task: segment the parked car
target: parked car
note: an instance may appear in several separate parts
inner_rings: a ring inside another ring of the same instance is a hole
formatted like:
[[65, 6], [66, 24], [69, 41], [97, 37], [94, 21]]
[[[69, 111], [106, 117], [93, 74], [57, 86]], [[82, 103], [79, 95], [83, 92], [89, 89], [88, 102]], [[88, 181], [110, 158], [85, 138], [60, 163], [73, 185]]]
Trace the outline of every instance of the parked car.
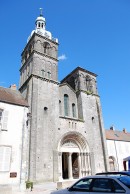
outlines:
[[65, 189], [58, 190], [51, 193], [52, 194], [88, 194], [109, 194], [107, 193], [116, 194], [122, 194], [120, 193], [130, 194], [130, 177], [128, 176], [112, 176], [100, 175], [96, 175], [94, 176], [90, 176], [82, 178], [79, 180], [74, 184], [70, 187]]
[[96, 173], [96, 175], [125, 175], [130, 176], [130, 171], [114, 171], [112, 172], [106, 172]]

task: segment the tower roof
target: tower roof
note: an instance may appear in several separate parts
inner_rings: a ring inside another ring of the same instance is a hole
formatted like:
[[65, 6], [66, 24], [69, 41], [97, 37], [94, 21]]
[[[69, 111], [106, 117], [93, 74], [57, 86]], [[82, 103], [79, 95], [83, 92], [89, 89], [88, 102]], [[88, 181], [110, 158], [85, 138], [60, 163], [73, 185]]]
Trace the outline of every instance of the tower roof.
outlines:
[[36, 19], [35, 25], [36, 24], [38, 23], [36, 22], [41, 22], [45, 23], [45, 18], [43, 16], [43, 12], [42, 14], [43, 10], [44, 9], [40, 8], [40, 14]]
[[69, 78], [67, 77], [73, 76], [71, 75], [77, 71], [82, 71], [92, 75], [95, 77], [97, 77], [97, 74], [91, 72], [87, 70], [80, 67], [75, 68], [70, 74], [69, 74], [64, 78], [61, 80], [61, 83], [67, 82], [65, 81]]
[[[47, 31], [46, 28], [46, 21], [44, 17], [43, 18], [42, 8], [40, 8], [40, 15], [36, 18], [35, 25], [35, 30], [32, 31], [30, 37], [29, 35], [28, 42], [29, 40], [32, 36], [34, 33], [40, 34], [40, 35], [52, 40], [53, 39], [52, 36], [51, 32]], [[58, 42], [57, 38], [56, 41], [57, 42]]]

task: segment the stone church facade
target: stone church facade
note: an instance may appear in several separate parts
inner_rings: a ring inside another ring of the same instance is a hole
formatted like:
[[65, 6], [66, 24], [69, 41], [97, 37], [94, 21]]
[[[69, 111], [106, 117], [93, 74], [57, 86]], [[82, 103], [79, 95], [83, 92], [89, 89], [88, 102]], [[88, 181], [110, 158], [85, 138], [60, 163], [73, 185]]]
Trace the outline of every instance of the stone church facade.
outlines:
[[97, 90], [97, 83], [96, 79], [97, 75], [85, 69], [78, 67], [75, 69], [60, 82], [58, 80], [58, 40], [53, 38], [50, 32], [46, 31], [46, 22], [41, 12], [40, 16], [36, 20], [36, 28], [32, 32], [22, 53], [22, 62], [20, 70], [20, 85], [19, 90], [28, 102], [30, 115], [29, 124], [29, 146], [28, 177], [29, 179], [37, 182], [50, 181], [55, 181], [72, 180], [84, 176], [89, 175], [108, 170], [108, 166], [106, 142], [105, 132], [101, 108], [100, 97]]

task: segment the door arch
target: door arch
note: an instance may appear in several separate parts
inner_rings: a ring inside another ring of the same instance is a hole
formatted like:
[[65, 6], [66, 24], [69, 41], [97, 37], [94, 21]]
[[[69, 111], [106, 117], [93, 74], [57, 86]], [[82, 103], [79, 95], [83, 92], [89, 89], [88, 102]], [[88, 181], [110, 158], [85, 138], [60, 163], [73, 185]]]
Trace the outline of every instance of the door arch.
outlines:
[[58, 166], [60, 166], [59, 170], [61, 175], [59, 178], [60, 179], [75, 179], [91, 174], [90, 156], [89, 147], [87, 142], [85, 138], [80, 133], [76, 132], [69, 132], [71, 133], [64, 134], [64, 135], [59, 142], [58, 146], [59, 158], [58, 162], [59, 162]]

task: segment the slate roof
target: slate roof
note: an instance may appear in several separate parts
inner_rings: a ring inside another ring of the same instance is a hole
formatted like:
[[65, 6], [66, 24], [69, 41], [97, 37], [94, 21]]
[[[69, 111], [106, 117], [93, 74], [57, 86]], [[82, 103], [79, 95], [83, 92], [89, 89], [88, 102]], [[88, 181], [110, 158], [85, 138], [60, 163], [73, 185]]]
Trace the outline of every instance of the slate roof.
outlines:
[[0, 102], [9, 103], [9, 104], [13, 104], [21, 106], [25, 106], [28, 107], [28, 105], [27, 101], [26, 101], [18, 90], [14, 90], [10, 88], [6, 88], [0, 87]]
[[123, 141], [130, 142], [130, 133], [126, 132], [126, 130], [122, 131], [113, 130], [109, 129], [111, 130], [106, 130], [106, 139], [109, 140]]

